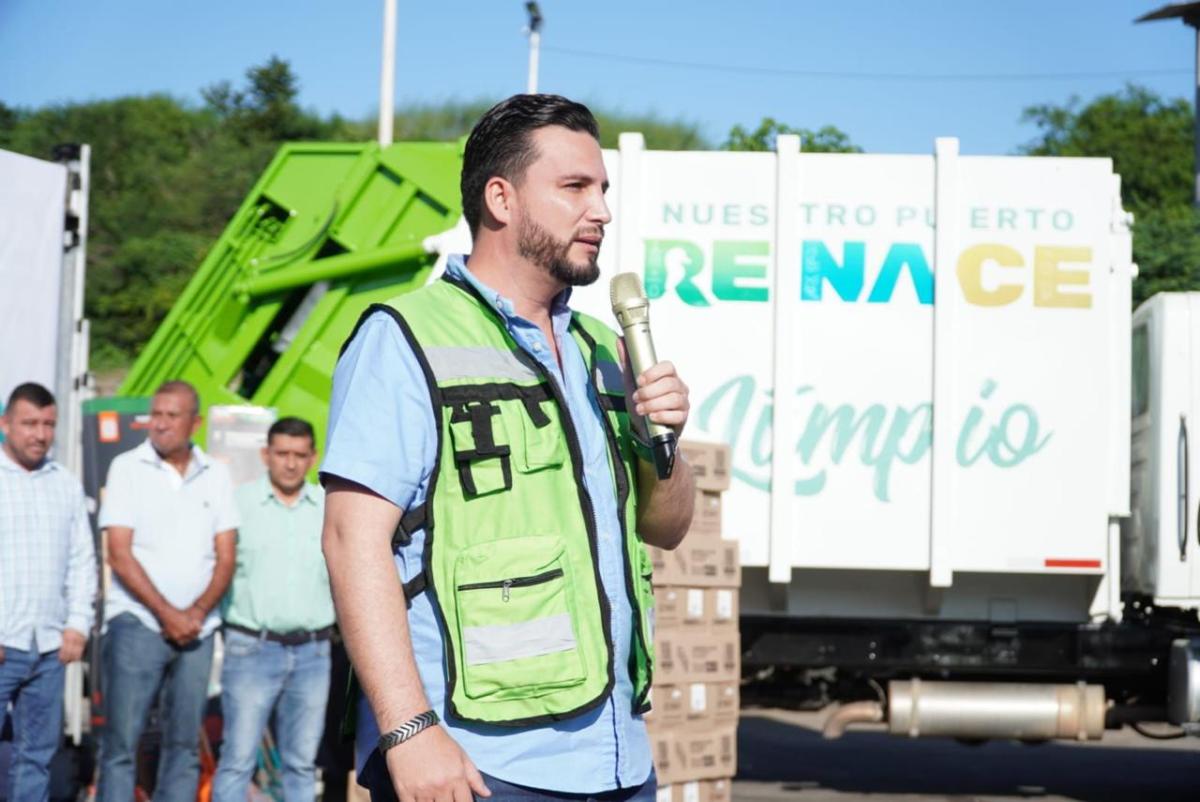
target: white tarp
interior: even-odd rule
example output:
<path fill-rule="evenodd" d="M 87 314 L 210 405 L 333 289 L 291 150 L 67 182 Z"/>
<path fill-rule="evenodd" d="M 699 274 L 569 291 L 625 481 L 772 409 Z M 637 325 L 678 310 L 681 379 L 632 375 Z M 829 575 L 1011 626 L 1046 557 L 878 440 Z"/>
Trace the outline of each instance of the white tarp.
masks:
<path fill-rule="evenodd" d="M 63 231 L 67 170 L 65 166 L 0 150 L 0 345 L 0 407 L 15 386 L 26 381 L 37 381 L 54 391 L 58 364 L 61 278 L 63 263 Z"/>

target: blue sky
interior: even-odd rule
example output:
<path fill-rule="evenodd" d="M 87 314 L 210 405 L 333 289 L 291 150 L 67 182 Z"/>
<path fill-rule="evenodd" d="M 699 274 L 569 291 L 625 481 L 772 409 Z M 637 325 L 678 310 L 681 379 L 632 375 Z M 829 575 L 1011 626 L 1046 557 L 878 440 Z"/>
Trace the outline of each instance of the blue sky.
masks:
<path fill-rule="evenodd" d="M 1132 19 L 1162 3 L 1127 0 L 906 0 L 825 0 L 712 2 L 540 0 L 545 20 L 540 87 L 610 108 L 694 121 L 717 143 L 734 123 L 750 125 L 767 115 L 796 126 L 838 125 L 869 152 L 929 152 L 935 136 L 959 136 L 965 153 L 1009 153 L 1034 135 L 1032 127 L 1020 122 L 1021 109 L 1031 104 L 1092 97 L 1135 81 L 1172 98 L 1191 95 L 1194 36 L 1178 20 L 1134 25 Z M 208 0 L 201 2 L 158 0 L 0 0 L 0 102 L 21 106 L 164 91 L 199 103 L 199 88 L 222 79 L 239 83 L 246 68 L 276 54 L 292 62 L 301 82 L 301 103 L 312 108 L 358 118 L 373 114 L 378 105 L 380 0 Z M 503 97 L 524 89 L 527 53 L 522 0 L 398 0 L 396 102 Z"/>

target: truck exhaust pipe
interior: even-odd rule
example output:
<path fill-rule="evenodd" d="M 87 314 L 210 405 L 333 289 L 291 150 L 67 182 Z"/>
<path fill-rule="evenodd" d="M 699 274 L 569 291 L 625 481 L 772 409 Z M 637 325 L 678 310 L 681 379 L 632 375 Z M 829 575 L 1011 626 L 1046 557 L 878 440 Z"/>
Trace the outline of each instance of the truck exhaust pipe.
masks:
<path fill-rule="evenodd" d="M 884 708 L 879 702 L 867 701 L 860 701 L 839 706 L 827 719 L 823 727 L 823 738 L 828 739 L 840 738 L 844 733 L 847 727 L 856 723 L 876 723 L 884 721 Z"/>
<path fill-rule="evenodd" d="M 933 682 L 912 679 L 889 682 L 886 720 L 891 734 L 912 737 L 941 737 L 1038 740 L 1066 739 L 1083 741 L 1100 739 L 1104 732 L 1107 703 L 1102 685 L 1056 684 Z M 837 738 L 853 723 L 880 721 L 880 705 L 874 701 L 843 706 L 830 716 L 824 728 L 825 738 Z"/>

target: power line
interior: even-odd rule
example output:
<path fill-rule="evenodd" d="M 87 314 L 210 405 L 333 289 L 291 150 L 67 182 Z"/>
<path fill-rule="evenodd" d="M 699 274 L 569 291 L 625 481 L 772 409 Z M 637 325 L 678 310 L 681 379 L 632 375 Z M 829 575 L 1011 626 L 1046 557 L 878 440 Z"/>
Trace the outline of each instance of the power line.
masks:
<path fill-rule="evenodd" d="M 683 69 L 695 69 L 736 73 L 844 80 L 900 81 L 923 82 L 984 82 L 1069 80 L 1140 77 L 1190 74 L 1192 69 L 1134 69 L 1114 71 L 1047 73 L 889 73 L 809 70 L 673 60 L 575 49 L 542 45 L 542 50 L 563 55 Z"/>

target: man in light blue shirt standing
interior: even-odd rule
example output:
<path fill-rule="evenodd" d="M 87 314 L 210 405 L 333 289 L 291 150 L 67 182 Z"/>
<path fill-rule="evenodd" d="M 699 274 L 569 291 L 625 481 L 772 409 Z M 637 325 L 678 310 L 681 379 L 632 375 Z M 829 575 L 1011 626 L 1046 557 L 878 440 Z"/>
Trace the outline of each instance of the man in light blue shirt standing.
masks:
<path fill-rule="evenodd" d="M 35 802 L 48 799 L 50 763 L 62 736 L 64 666 L 81 658 L 92 623 L 97 580 L 94 543 L 80 481 L 47 456 L 54 439 L 57 409 L 52 394 L 39 384 L 25 383 L 14 389 L 0 418 L 0 429 L 6 437 L 0 450 L 0 721 L 10 702 L 13 706 L 14 748 L 9 773 L 9 799 Z"/>
<path fill-rule="evenodd" d="M 223 606 L 224 663 L 222 669 L 223 742 L 213 789 L 215 802 L 244 802 L 255 766 L 257 749 L 272 711 L 283 773 L 283 791 L 286 802 L 311 802 L 315 796 L 315 757 L 322 736 L 330 675 L 330 644 L 335 616 L 320 542 L 324 507 L 324 490 L 304 479 L 316 460 L 314 430 L 306 420 L 285 416 L 271 425 L 263 455 L 267 476 L 239 487 L 235 496 L 241 517 L 235 573 Z"/>
<path fill-rule="evenodd" d="M 359 777 L 377 800 L 464 802 L 474 795 L 501 800 L 593 797 L 614 800 L 653 800 L 655 791 L 649 747 L 629 672 L 634 620 L 625 561 L 614 473 L 604 415 L 584 357 L 569 329 L 571 287 L 593 283 L 600 274 L 596 261 L 609 213 L 603 197 L 607 182 L 594 118 L 584 106 L 550 94 L 511 97 L 485 114 L 467 141 L 462 178 L 463 208 L 475 240 L 469 266 L 461 256 L 450 259 L 446 278 L 479 298 L 502 323 L 525 365 L 536 363 L 560 394 L 559 411 L 573 435 L 571 461 L 593 519 L 596 570 L 610 624 L 614 684 L 598 704 L 576 715 L 531 725 L 483 725 L 456 718 L 448 706 L 444 636 L 430 593 L 416 592 L 407 610 L 402 586 L 420 578 L 429 545 L 426 526 L 417 526 L 392 558 L 393 535 L 407 511 L 423 508 L 432 492 L 442 441 L 431 405 L 431 388 L 419 358 L 395 319 L 383 312 L 366 317 L 347 345 L 335 371 L 326 459 L 321 470 L 327 493 L 324 545 L 341 629 L 366 698 L 359 707 L 358 747 L 364 764 Z M 649 463 L 638 464 L 637 532 L 646 543 L 673 549 L 690 524 L 693 487 L 689 469 L 681 462 L 670 479 L 659 481 Z M 688 390 L 668 362 L 642 373 L 626 401 L 629 410 L 680 430 L 688 418 Z"/>

